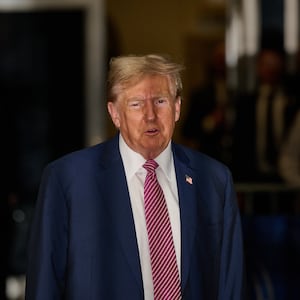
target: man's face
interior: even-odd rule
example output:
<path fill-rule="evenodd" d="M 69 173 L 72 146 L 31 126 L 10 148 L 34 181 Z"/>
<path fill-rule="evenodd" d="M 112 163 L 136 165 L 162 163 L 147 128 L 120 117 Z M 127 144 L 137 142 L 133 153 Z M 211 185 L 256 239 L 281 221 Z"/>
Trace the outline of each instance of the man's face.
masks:
<path fill-rule="evenodd" d="M 270 50 L 263 50 L 260 54 L 259 56 L 257 69 L 259 78 L 262 83 L 269 84 L 275 84 L 279 82 L 281 78 L 283 70 L 283 62 L 282 58 L 276 51 Z"/>
<path fill-rule="evenodd" d="M 167 77 L 158 75 L 149 75 L 142 78 L 140 81 L 124 90 L 118 97 L 115 103 L 111 102 L 108 103 L 108 109 L 115 126 L 119 129 L 122 136 L 129 147 L 140 154 L 146 159 L 154 158 L 160 154 L 167 146 L 172 137 L 175 126 L 175 122 L 179 119 L 180 113 L 181 102 L 180 98 L 175 99 L 175 97 L 171 91 L 169 85 L 169 81 Z"/>

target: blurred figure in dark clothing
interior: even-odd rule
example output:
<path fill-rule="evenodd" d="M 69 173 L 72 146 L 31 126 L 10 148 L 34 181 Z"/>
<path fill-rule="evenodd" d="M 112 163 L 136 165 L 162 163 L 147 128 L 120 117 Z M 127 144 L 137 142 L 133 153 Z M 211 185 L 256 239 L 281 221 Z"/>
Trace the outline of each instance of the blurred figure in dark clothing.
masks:
<path fill-rule="evenodd" d="M 235 180 L 241 181 L 268 182 L 276 182 L 281 181 L 278 170 L 278 154 L 285 138 L 289 127 L 294 117 L 297 104 L 294 98 L 287 92 L 284 80 L 285 66 L 284 53 L 276 48 L 264 47 L 258 55 L 256 68 L 258 84 L 256 90 L 250 93 L 241 94 L 238 98 L 236 105 L 236 116 L 234 130 L 233 155 L 233 173 Z"/>
<path fill-rule="evenodd" d="M 279 165 L 280 173 L 285 182 L 290 185 L 300 188 L 300 112 L 299 110 L 292 125 L 291 126 L 290 131 L 284 145 L 281 150 L 279 158 Z"/>
<path fill-rule="evenodd" d="M 192 92 L 189 103 L 190 105 L 188 109 L 184 124 L 183 123 L 182 134 L 186 144 L 211 156 L 219 160 L 227 163 L 229 159 L 228 156 L 228 150 L 231 144 L 230 133 L 230 127 L 232 116 L 232 111 L 229 104 L 229 98 L 226 83 L 225 46 L 223 42 L 216 45 L 212 54 L 211 73 L 207 84 L 198 88 Z"/>

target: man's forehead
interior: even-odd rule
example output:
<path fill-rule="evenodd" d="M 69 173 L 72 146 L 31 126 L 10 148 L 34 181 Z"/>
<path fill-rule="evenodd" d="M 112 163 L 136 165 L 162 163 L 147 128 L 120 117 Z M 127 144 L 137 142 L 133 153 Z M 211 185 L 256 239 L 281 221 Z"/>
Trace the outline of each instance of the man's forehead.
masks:
<path fill-rule="evenodd" d="M 167 78 L 162 77 L 157 80 L 153 79 L 145 79 L 126 86 L 123 86 L 123 90 L 122 88 L 123 93 L 128 95 L 131 94 L 138 94 L 142 95 L 149 94 L 153 95 L 157 94 L 158 95 L 165 94 L 169 94 L 170 90 L 170 86 L 168 81 Z"/>

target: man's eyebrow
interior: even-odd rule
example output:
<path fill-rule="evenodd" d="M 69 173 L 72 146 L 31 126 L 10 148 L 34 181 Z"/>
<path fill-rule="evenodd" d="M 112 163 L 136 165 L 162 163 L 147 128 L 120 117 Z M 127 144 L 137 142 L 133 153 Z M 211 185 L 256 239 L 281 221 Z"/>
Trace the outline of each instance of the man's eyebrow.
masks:
<path fill-rule="evenodd" d="M 160 95 L 151 97 L 155 99 L 158 98 L 167 98 L 170 96 L 166 94 L 162 94 Z"/>
<path fill-rule="evenodd" d="M 129 98 L 124 102 L 128 105 L 138 104 L 139 105 L 144 105 L 145 99 L 142 97 L 132 97 L 130 98 Z"/>
<path fill-rule="evenodd" d="M 128 97 L 127 101 L 143 101 L 147 99 L 147 97 L 141 96 L 134 96 L 129 98 Z M 170 96 L 166 93 L 162 94 L 159 94 L 151 96 L 151 98 L 149 99 L 155 100 L 161 98 L 167 98 Z"/>

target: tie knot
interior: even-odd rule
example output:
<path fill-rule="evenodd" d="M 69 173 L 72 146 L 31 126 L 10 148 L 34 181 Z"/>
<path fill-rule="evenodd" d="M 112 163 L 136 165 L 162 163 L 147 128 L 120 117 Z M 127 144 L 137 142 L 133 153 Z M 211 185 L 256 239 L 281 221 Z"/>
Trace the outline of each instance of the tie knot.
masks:
<path fill-rule="evenodd" d="M 155 160 L 151 159 L 147 160 L 143 166 L 148 172 L 154 172 L 155 170 L 158 166 L 157 162 Z"/>

